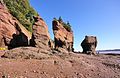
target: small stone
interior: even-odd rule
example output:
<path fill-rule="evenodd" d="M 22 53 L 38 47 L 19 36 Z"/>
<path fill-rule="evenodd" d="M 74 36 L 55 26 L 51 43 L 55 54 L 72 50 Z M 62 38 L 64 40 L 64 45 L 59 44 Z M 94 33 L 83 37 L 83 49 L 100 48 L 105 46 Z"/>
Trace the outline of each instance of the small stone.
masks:
<path fill-rule="evenodd" d="M 100 73 L 96 74 L 99 76 L 100 76 Z"/>
<path fill-rule="evenodd" d="M 91 71 L 94 71 L 92 68 Z"/>
<path fill-rule="evenodd" d="M 38 73 L 38 71 L 34 70 L 33 71 L 34 73 Z"/>

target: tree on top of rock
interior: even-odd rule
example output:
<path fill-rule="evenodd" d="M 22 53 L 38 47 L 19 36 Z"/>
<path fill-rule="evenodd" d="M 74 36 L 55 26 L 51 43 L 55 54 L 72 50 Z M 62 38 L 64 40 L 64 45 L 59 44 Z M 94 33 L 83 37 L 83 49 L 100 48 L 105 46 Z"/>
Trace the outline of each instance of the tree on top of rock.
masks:
<path fill-rule="evenodd" d="M 38 16 L 38 13 L 30 6 L 29 1 L 30 0 L 3 0 L 8 9 L 12 15 L 16 18 L 17 18 L 17 19 L 28 31 L 32 32 L 32 27 L 34 23 L 33 15 L 34 16 Z"/>
<path fill-rule="evenodd" d="M 70 32 L 72 31 L 71 26 L 69 22 L 65 23 L 62 18 L 61 15 L 58 20 L 55 18 L 52 20 L 57 21 L 62 24 L 65 29 Z"/>
<path fill-rule="evenodd" d="M 61 15 L 58 20 L 60 23 L 64 23 L 63 22 Z"/>

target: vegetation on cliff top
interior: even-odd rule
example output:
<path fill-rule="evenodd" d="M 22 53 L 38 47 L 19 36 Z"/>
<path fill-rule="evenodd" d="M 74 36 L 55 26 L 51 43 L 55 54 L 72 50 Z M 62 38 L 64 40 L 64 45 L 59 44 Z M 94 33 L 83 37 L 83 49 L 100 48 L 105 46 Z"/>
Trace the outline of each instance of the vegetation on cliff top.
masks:
<path fill-rule="evenodd" d="M 62 24 L 65 29 L 70 32 L 71 31 L 72 31 L 70 23 L 68 21 L 67 23 L 62 20 L 62 17 L 59 17 L 59 19 L 54 18 L 54 21 L 57 21 Z"/>
<path fill-rule="evenodd" d="M 37 16 L 38 15 L 36 11 L 30 6 L 29 1 L 30 0 L 3 0 L 10 12 L 13 16 L 17 18 L 22 25 L 29 31 L 32 32 L 32 25 L 33 27 L 34 20 L 33 16 Z"/>

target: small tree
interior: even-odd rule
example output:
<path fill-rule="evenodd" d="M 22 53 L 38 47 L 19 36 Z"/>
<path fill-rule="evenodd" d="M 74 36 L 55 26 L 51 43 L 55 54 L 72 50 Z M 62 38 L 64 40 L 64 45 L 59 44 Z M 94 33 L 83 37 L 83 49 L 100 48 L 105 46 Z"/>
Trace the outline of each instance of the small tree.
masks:
<path fill-rule="evenodd" d="M 54 17 L 53 20 L 56 21 L 58 20 Z"/>
<path fill-rule="evenodd" d="M 61 24 L 63 21 L 61 15 L 58 20 Z"/>
<path fill-rule="evenodd" d="M 71 27 L 70 23 L 69 22 L 68 20 L 67 22 L 67 26 Z"/>

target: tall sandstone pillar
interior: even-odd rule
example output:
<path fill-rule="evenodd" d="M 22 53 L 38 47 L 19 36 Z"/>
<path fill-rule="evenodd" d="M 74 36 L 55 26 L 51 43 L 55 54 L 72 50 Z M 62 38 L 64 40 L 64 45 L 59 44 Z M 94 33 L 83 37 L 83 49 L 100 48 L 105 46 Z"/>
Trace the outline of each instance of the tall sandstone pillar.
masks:
<path fill-rule="evenodd" d="M 32 38 L 30 42 L 30 43 L 32 46 L 44 49 L 49 49 L 49 44 L 48 44 L 50 40 L 50 36 L 48 30 L 48 28 L 46 24 L 43 19 L 39 16 L 35 16 L 34 18 L 35 22 L 33 26 L 33 29 Z"/>
<path fill-rule="evenodd" d="M 63 48 L 64 49 L 70 52 L 71 51 L 73 51 L 73 31 L 71 31 L 73 30 L 69 31 L 66 29 L 64 27 L 62 23 L 63 22 L 61 22 L 57 20 L 53 20 L 52 25 L 53 25 L 53 29 L 55 44 L 55 49 Z"/>

